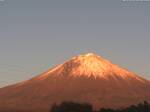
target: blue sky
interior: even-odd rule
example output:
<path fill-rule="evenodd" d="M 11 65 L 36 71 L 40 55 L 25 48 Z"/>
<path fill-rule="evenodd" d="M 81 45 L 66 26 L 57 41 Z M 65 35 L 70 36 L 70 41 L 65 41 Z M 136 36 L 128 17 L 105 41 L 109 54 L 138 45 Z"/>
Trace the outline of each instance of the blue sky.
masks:
<path fill-rule="evenodd" d="M 39 74 L 53 66 L 61 63 L 75 55 L 93 52 L 106 58 L 117 64 L 134 72 L 145 78 L 150 79 L 150 49 L 150 20 L 150 2 L 124 2 L 120 0 L 52 0 L 5 0 L 0 2 L 0 87 L 28 79 Z"/>

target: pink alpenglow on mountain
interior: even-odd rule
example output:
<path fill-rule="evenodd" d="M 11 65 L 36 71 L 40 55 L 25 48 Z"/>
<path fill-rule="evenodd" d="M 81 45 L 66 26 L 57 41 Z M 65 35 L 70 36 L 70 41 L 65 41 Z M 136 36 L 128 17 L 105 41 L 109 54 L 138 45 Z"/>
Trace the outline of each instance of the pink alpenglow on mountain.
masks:
<path fill-rule="evenodd" d="M 103 107 L 118 108 L 122 107 L 126 107 L 133 104 L 136 104 L 145 100 L 150 102 L 150 81 L 142 78 L 137 75 L 122 68 L 99 56 L 92 53 L 88 53 L 88 54 L 76 56 L 71 59 L 63 64 L 57 66 L 38 76 L 26 81 L 13 85 L 5 87 L 0 89 L 0 112 L 4 112 L 6 111 L 11 112 L 15 111 L 16 112 L 34 112 L 32 111 L 41 112 L 48 112 L 54 103 L 60 103 L 64 101 L 73 101 L 82 103 L 86 102 L 92 104 L 95 109 Z"/>

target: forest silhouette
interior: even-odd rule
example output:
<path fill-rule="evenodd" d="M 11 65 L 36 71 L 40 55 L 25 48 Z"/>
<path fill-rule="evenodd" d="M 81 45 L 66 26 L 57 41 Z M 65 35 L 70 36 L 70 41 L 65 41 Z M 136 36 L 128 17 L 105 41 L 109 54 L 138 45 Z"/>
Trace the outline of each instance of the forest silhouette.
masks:
<path fill-rule="evenodd" d="M 60 104 L 59 105 L 55 104 L 52 107 L 49 112 L 150 112 L 150 104 L 146 101 L 142 102 L 144 103 L 140 103 L 136 105 L 132 105 L 126 108 L 115 109 L 107 108 L 102 108 L 98 110 L 97 111 L 93 109 L 93 106 L 87 103 L 83 103 L 69 102 L 63 102 Z"/>

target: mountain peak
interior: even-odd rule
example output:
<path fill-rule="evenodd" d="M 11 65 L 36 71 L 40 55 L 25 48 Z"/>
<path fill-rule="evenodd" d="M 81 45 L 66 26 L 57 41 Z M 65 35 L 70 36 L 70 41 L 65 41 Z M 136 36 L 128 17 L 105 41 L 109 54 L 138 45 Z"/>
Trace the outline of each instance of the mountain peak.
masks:
<path fill-rule="evenodd" d="M 83 54 L 81 55 L 76 56 L 78 57 L 100 57 L 100 56 L 94 53 L 90 52 L 90 53 Z"/>
<path fill-rule="evenodd" d="M 105 59 L 100 56 L 93 53 L 86 53 L 88 54 L 79 55 L 72 58 L 68 61 L 67 61 L 63 64 L 61 64 L 51 69 L 45 73 L 39 76 L 41 77 L 38 78 L 43 79 L 44 79 L 48 77 L 84 77 L 88 78 L 93 77 L 96 79 L 99 78 L 109 80 L 109 78 L 111 78 L 115 79 L 119 77 L 123 79 L 129 79 L 133 78 L 138 80 L 141 81 L 143 81 L 140 78 L 133 73 L 126 70 L 122 68 L 117 65 L 116 65 Z"/>
<path fill-rule="evenodd" d="M 90 52 L 92 53 L 88 53 L 81 56 L 88 57 L 92 57 L 99 56 L 97 54 Z"/>
<path fill-rule="evenodd" d="M 57 66 L 52 69 L 51 69 L 45 74 L 40 77 L 50 76 L 49 75 L 49 74 L 53 73 L 58 76 L 58 75 L 61 76 L 68 76 L 75 77 L 84 76 L 89 77 L 94 76 L 95 78 L 105 73 L 106 71 L 109 72 L 109 70 L 111 67 L 111 63 L 107 60 L 96 54 L 92 53 L 86 53 L 88 54 L 79 55 L 74 57 L 67 61 L 63 64 L 61 64 Z"/>
<path fill-rule="evenodd" d="M 68 63 L 74 62 L 75 63 L 76 62 L 81 63 L 85 63 L 85 62 L 90 64 L 95 63 L 100 63 L 101 60 L 101 63 L 108 61 L 107 62 L 109 61 L 96 54 L 92 53 L 88 53 L 86 54 L 80 55 L 73 57 L 70 61 L 69 59 Z"/>
<path fill-rule="evenodd" d="M 64 64 L 65 68 L 69 69 L 68 68 L 70 69 L 69 75 L 70 74 L 73 76 L 85 76 L 89 77 L 94 76 L 96 78 L 101 76 L 102 77 L 105 75 L 103 74 L 108 74 L 108 72 L 110 72 L 112 68 L 112 64 L 107 60 L 98 55 L 97 55 L 93 53 L 86 53 L 88 54 L 79 55 L 74 57 L 70 60 L 68 61 Z"/>

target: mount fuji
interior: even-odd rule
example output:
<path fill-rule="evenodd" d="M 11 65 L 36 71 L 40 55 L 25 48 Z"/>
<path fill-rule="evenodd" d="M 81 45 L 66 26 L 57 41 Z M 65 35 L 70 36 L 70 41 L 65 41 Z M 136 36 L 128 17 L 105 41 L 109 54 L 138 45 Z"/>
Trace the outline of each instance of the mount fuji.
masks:
<path fill-rule="evenodd" d="M 116 108 L 126 107 L 131 105 L 136 104 L 145 100 L 150 102 L 150 81 L 143 78 L 133 73 L 114 64 L 107 60 L 102 57 L 92 53 L 87 53 L 89 54 L 79 55 L 74 57 L 67 61 L 62 64 L 58 65 L 39 75 L 33 78 L 16 84 L 1 88 L 0 91 L 0 112 L 41 112 L 48 112 L 54 103 L 60 103 L 64 101 L 71 101 L 83 103 L 89 103 L 93 105 L 95 109 L 103 107 Z"/>

